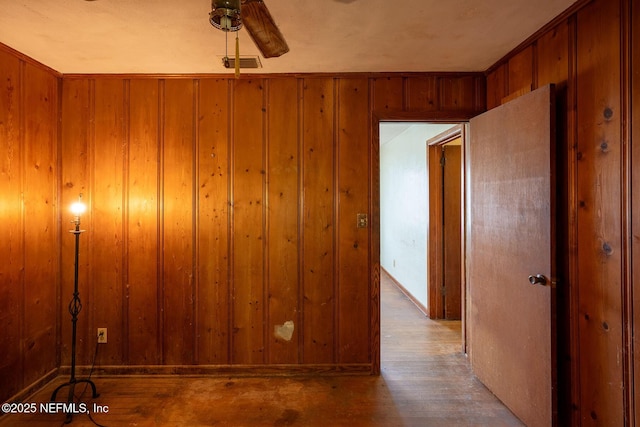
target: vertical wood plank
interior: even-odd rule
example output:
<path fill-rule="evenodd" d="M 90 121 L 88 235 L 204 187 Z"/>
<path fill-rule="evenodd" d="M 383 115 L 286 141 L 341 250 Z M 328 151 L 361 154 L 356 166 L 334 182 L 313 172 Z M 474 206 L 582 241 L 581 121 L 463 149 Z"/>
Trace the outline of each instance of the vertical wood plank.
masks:
<path fill-rule="evenodd" d="M 380 375 L 381 349 L 381 303 L 380 299 L 381 291 L 380 241 L 380 123 L 373 110 L 373 104 L 374 94 L 372 89 L 373 83 L 370 78 L 368 85 L 370 94 L 369 105 L 369 119 L 371 123 L 370 133 L 369 166 L 370 197 L 369 201 L 370 221 L 370 239 L 369 258 L 370 270 L 369 274 L 370 292 L 370 301 L 371 307 L 369 324 L 370 336 L 370 341 L 369 345 L 371 362 L 371 372 L 376 375 Z"/>
<path fill-rule="evenodd" d="M 92 123 L 92 81 L 88 79 L 65 79 L 62 86 L 62 108 L 61 147 L 62 158 L 61 171 L 62 193 L 60 199 L 62 254 L 61 288 L 62 356 L 62 365 L 70 366 L 71 355 L 71 324 L 68 304 L 72 297 L 74 282 L 74 264 L 75 242 L 73 235 L 67 232 L 73 227 L 68 222 L 73 218 L 68 207 L 78 199 L 79 194 L 83 193 L 83 199 L 89 208 L 87 212 L 82 218 L 82 224 L 91 224 L 91 204 L 89 157 L 89 142 L 91 138 L 90 124 Z M 79 313 L 77 325 L 77 364 L 91 364 L 94 339 L 88 345 L 90 312 L 87 308 Z M 89 281 L 90 267 L 89 251 L 91 236 L 84 233 L 80 242 L 78 286 L 81 300 L 91 301 Z M 91 337 L 96 337 L 92 332 Z"/>
<path fill-rule="evenodd" d="M 126 360 L 128 364 L 159 364 L 162 360 L 162 353 L 158 336 L 158 288 L 159 284 L 158 267 L 160 252 L 158 238 L 159 193 L 158 167 L 159 153 L 158 147 L 159 133 L 159 98 L 158 81 L 154 79 L 132 79 L 129 85 L 129 120 L 128 137 L 129 141 L 128 162 L 127 207 L 127 266 L 128 330 L 126 335 L 128 352 Z"/>
<path fill-rule="evenodd" d="M 23 387 L 22 341 L 23 281 L 22 273 L 25 263 L 23 256 L 24 249 L 22 201 L 21 132 L 21 101 L 20 60 L 0 51 L 0 211 L 2 218 L 0 222 L 0 251 L 3 261 L 0 265 L 0 322 L 3 326 L 3 332 L 0 336 L 0 347 L 5 350 L 0 352 L 0 389 L 6 399 Z"/>
<path fill-rule="evenodd" d="M 446 111 L 462 110 L 467 111 L 473 111 L 476 107 L 476 93 L 475 95 L 476 82 L 474 76 L 457 76 L 455 77 L 444 77 L 440 78 L 440 109 Z"/>
<path fill-rule="evenodd" d="M 300 201 L 299 180 L 299 139 L 298 118 L 299 110 L 298 79 L 273 79 L 269 81 L 267 138 L 268 144 L 268 241 L 268 310 L 269 314 L 268 331 L 269 341 L 268 364 L 299 363 L 299 314 L 300 310 L 299 293 L 299 205 Z"/>
<path fill-rule="evenodd" d="M 538 87 L 544 86 L 548 84 L 555 84 L 557 93 L 565 88 L 568 82 L 569 74 L 569 26 L 567 20 L 565 22 L 555 27 L 542 36 L 537 42 L 537 55 L 538 59 L 537 63 Z"/>
<path fill-rule="evenodd" d="M 439 101 L 438 78 L 435 76 L 428 76 L 426 77 L 411 77 L 407 78 L 407 110 L 434 111 L 439 108 Z"/>
<path fill-rule="evenodd" d="M 124 133 L 124 81 L 120 79 L 96 79 L 95 84 L 95 94 L 94 141 L 93 154 L 95 158 L 93 177 L 92 206 L 92 222 L 87 227 L 87 232 L 91 234 L 92 299 L 85 303 L 85 307 L 93 312 L 92 330 L 97 334 L 97 327 L 108 327 L 108 345 L 101 347 L 99 362 L 105 364 L 119 364 L 123 362 L 123 346 L 125 340 L 123 326 L 123 291 L 122 287 L 123 271 L 123 188 L 124 152 L 126 148 L 126 139 Z M 95 338 L 88 343 L 95 344 Z"/>
<path fill-rule="evenodd" d="M 442 190 L 443 208 L 443 220 L 442 232 L 444 245 L 443 250 L 443 283 L 444 305 L 443 315 L 444 319 L 455 320 L 460 320 L 462 316 L 461 292 L 462 282 L 461 274 L 462 268 L 461 249 L 462 230 L 461 206 L 462 194 L 461 190 L 462 138 L 458 137 L 458 145 L 445 145 L 441 147 L 444 159 L 442 178 L 444 186 Z"/>
<path fill-rule="evenodd" d="M 631 200 L 632 220 L 631 229 L 633 258 L 631 267 L 632 271 L 631 284 L 633 291 L 633 322 L 632 326 L 635 333 L 640 330 L 640 297 L 640 269 L 640 238 L 640 142 L 640 108 L 634 108 L 640 104 L 640 43 L 631 43 L 631 99 L 632 111 L 631 134 L 632 138 L 631 149 Z M 635 410 L 632 422 L 635 425 L 640 425 L 640 348 L 635 340 L 632 350 L 633 358 L 633 385 L 632 390 L 634 398 L 633 402 Z M 630 22 L 631 40 L 640 40 L 640 8 L 632 4 Z M 633 139 L 637 140 L 633 144 Z"/>
<path fill-rule="evenodd" d="M 513 94 L 517 92 L 526 93 L 532 90 L 534 84 L 533 77 L 533 46 L 530 45 L 508 60 L 508 94 Z"/>
<path fill-rule="evenodd" d="M 199 284 L 197 301 L 198 307 L 198 364 L 229 364 L 230 329 L 229 308 L 230 301 L 229 262 L 229 235 L 230 231 L 229 214 L 229 142 L 229 84 L 227 80 L 205 79 L 200 81 L 199 105 L 198 192 L 198 231 L 199 253 L 198 266 Z"/>
<path fill-rule="evenodd" d="M 57 366 L 56 347 L 57 296 L 59 264 L 59 247 L 57 209 L 57 184 L 58 166 L 57 162 L 58 116 L 58 79 L 46 71 L 27 64 L 24 71 L 24 104 L 28 113 L 24 115 L 24 213 L 27 224 L 24 230 L 24 251 L 26 263 L 24 274 L 24 334 L 23 339 L 25 348 L 24 363 L 24 384 L 28 385 L 37 380 Z"/>
<path fill-rule="evenodd" d="M 334 154 L 335 150 L 334 133 L 334 81 L 328 78 L 309 78 L 304 81 L 303 101 L 304 105 L 303 118 L 303 190 L 304 194 L 303 207 L 303 231 L 304 235 L 303 248 L 303 293 L 304 297 L 303 310 L 303 363 L 334 363 L 335 335 L 335 286 L 334 232 L 335 228 L 334 199 Z"/>
<path fill-rule="evenodd" d="M 577 92 L 578 196 L 579 200 L 578 219 L 578 270 L 580 322 L 579 326 L 581 405 L 580 412 L 583 425 L 624 425 L 622 370 L 619 350 L 622 346 L 621 301 L 621 207 L 620 174 L 621 167 L 620 126 L 621 107 L 620 102 L 620 2 L 597 1 L 577 14 Z"/>
<path fill-rule="evenodd" d="M 233 146 L 233 210 L 234 225 L 233 242 L 233 338 L 232 359 L 233 363 L 244 364 L 264 363 L 265 332 L 264 263 L 264 234 L 263 213 L 265 168 L 264 170 L 263 97 L 263 84 L 261 80 L 235 80 L 234 94 L 233 127 L 234 131 Z"/>
<path fill-rule="evenodd" d="M 404 106 L 404 89 L 403 78 L 399 77 L 379 77 L 373 79 L 373 88 L 374 92 L 373 105 L 373 111 L 377 112 L 390 111 L 401 111 Z"/>
<path fill-rule="evenodd" d="M 338 84 L 338 168 L 337 172 L 338 186 L 338 240 L 338 311 L 338 363 L 364 363 L 372 361 L 369 351 L 370 334 L 368 332 L 370 294 L 369 285 L 369 227 L 359 228 L 356 221 L 358 213 L 369 214 L 369 149 L 368 82 L 366 78 L 354 79 L 342 78 Z"/>
<path fill-rule="evenodd" d="M 193 122 L 194 118 L 194 96 L 193 81 L 189 79 L 165 80 L 163 155 L 163 230 L 164 234 L 163 249 L 163 288 L 164 300 L 163 304 L 164 322 L 164 364 L 192 364 L 194 355 L 194 319 L 193 210 L 193 180 L 194 148 Z"/>
<path fill-rule="evenodd" d="M 503 64 L 492 71 L 487 75 L 487 93 L 486 106 L 488 110 L 500 105 L 501 105 L 501 101 L 507 94 L 507 65 Z"/>
<path fill-rule="evenodd" d="M 571 425 L 572 407 L 573 390 L 579 388 L 579 383 L 575 375 L 579 359 L 575 342 L 572 337 L 577 335 L 577 329 L 574 324 L 577 318 L 576 301 L 578 290 L 575 277 L 576 229 L 576 215 L 577 203 L 575 191 L 577 185 L 576 176 L 576 164 L 574 107 L 575 79 L 568 73 L 575 68 L 570 66 L 575 57 L 570 46 L 570 30 L 576 29 L 565 21 L 541 36 L 537 42 L 537 74 L 539 88 L 548 84 L 555 84 L 557 149 L 556 173 L 558 182 L 563 183 L 557 187 L 557 233 L 556 246 L 558 275 L 563 278 L 563 285 L 557 287 L 558 367 L 558 404 L 560 425 Z"/>

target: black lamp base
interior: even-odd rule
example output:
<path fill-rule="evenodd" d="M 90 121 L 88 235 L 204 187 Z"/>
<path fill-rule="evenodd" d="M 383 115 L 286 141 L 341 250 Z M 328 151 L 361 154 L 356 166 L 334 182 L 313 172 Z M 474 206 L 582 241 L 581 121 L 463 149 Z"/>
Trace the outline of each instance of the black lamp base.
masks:
<path fill-rule="evenodd" d="M 99 397 L 95 384 L 91 380 L 87 379 L 71 379 L 71 380 L 57 387 L 52 393 L 50 401 L 53 402 L 55 401 L 58 391 L 65 387 L 69 387 L 69 392 L 67 402 L 68 406 L 68 410 L 66 419 L 64 423 L 69 424 L 72 420 L 73 415 L 78 410 L 72 405 L 75 400 L 75 386 L 81 383 L 85 383 L 91 386 L 92 392 L 92 398 L 96 398 Z"/>

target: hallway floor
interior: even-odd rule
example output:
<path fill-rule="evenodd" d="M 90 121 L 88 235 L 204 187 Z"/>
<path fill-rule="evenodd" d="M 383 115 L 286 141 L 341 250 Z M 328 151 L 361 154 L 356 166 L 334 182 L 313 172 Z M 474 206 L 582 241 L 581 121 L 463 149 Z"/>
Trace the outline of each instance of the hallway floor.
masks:
<path fill-rule="evenodd" d="M 426 318 L 392 283 L 389 277 L 383 273 L 381 283 L 382 325 L 381 376 L 326 376 L 238 378 L 158 376 L 150 377 L 93 377 L 100 395 L 94 402 L 87 391 L 80 399 L 91 411 L 96 403 L 109 413 L 92 413 L 96 424 L 109 427 L 130 426 L 333 426 L 493 426 L 521 426 L 520 421 L 472 375 L 467 359 L 461 352 L 460 321 L 433 321 Z M 66 415 L 37 413 L 28 415 L 10 415 L 0 418 L 0 426 L 62 426 Z M 27 400 L 39 404 L 46 403 L 55 387 L 66 381 L 67 377 L 54 380 Z M 74 415 L 72 425 L 80 427 L 95 425 L 87 415 Z"/>

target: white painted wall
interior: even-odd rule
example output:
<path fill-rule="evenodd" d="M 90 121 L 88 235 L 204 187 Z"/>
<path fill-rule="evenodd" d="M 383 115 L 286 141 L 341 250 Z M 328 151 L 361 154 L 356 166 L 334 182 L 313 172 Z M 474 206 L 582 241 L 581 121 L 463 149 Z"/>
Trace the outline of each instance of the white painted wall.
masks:
<path fill-rule="evenodd" d="M 405 123 L 390 123 L 380 122 L 381 147 L 380 152 L 380 213 L 381 265 L 424 307 L 428 307 L 427 282 L 427 269 L 428 187 L 426 165 L 427 153 L 426 140 L 454 126 L 449 124 Z"/>

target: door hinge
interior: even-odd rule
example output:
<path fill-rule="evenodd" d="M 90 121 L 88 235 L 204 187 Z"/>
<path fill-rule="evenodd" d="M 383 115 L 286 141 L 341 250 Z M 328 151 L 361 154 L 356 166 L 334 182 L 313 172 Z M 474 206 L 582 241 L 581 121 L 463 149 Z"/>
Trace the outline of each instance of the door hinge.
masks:
<path fill-rule="evenodd" d="M 443 150 L 442 155 L 440 160 L 440 164 L 443 168 L 445 166 L 446 160 L 444 153 L 444 152 Z"/>

